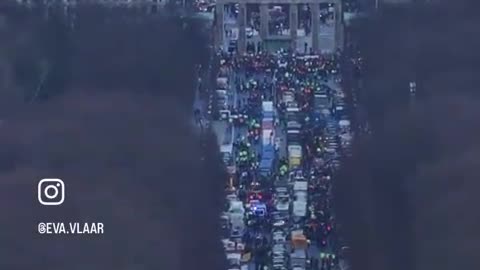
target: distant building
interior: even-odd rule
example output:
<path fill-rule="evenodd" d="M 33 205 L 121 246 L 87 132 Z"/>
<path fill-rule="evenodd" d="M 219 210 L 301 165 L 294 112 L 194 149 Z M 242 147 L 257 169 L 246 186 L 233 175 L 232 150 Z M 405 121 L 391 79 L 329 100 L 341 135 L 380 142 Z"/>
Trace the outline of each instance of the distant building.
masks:
<path fill-rule="evenodd" d="M 380 2 L 387 4 L 397 4 L 410 3 L 414 2 L 414 0 L 381 0 Z"/>
<path fill-rule="evenodd" d="M 155 14 L 164 6 L 170 1 L 176 1 L 174 0 L 14 0 L 18 3 L 26 6 L 33 7 L 39 4 L 48 5 L 46 6 L 60 5 L 64 6 L 67 12 L 73 12 L 76 6 L 82 4 L 99 4 L 110 7 L 126 7 L 130 8 L 135 11 L 136 15 L 149 14 Z"/>
<path fill-rule="evenodd" d="M 343 46 L 342 0 L 217 0 L 215 11 L 215 43 L 218 48 L 229 51 L 234 51 L 241 53 L 263 50 L 271 51 L 281 49 L 291 49 L 301 53 L 319 52 L 330 53 Z"/>
<path fill-rule="evenodd" d="M 43 0 L 44 4 L 59 4 L 59 3 L 68 5 L 72 5 L 84 3 L 96 3 L 108 5 L 164 5 L 170 0 Z M 21 4 L 32 5 L 42 1 L 42 0 L 15 0 Z"/>

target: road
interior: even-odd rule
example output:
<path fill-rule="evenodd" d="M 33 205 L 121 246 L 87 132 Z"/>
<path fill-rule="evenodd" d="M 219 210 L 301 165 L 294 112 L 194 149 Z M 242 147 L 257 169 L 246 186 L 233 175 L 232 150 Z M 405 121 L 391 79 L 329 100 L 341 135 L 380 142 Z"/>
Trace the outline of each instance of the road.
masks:
<path fill-rule="evenodd" d="M 202 83 L 202 78 L 199 78 L 197 82 L 196 87 L 194 99 L 193 110 L 192 114 L 194 114 L 194 117 L 192 118 L 194 129 L 199 132 L 203 132 L 208 124 L 207 123 L 207 119 L 208 119 L 206 111 L 207 109 L 207 104 L 206 100 L 202 97 L 201 93 Z M 199 111 L 199 115 L 195 117 L 195 111 Z"/>
<path fill-rule="evenodd" d="M 211 126 L 214 133 L 217 137 L 217 140 L 219 147 L 223 145 L 233 143 L 235 139 L 240 131 L 231 124 L 226 121 L 222 120 L 212 120 Z M 235 108 L 237 104 L 238 95 L 235 87 L 233 82 L 234 82 L 235 75 L 234 72 L 230 72 L 229 77 L 229 83 L 227 91 L 228 99 L 228 106 Z"/>
<path fill-rule="evenodd" d="M 221 145 L 232 142 L 238 137 L 247 135 L 247 127 L 235 127 L 226 121 L 212 121 L 212 125 L 213 130 L 217 136 L 218 143 Z M 239 94 L 237 91 L 237 86 L 235 82 L 241 83 L 246 80 L 245 75 L 241 72 L 232 72 L 230 75 L 230 84 L 227 90 L 229 96 L 228 101 L 228 105 L 233 108 L 242 109 L 237 107 L 247 103 L 248 93 L 243 92 Z M 313 244 L 308 248 L 307 253 L 310 258 L 320 259 L 320 252 L 332 253 L 335 249 L 334 238 L 329 237 L 327 240 L 328 241 L 327 248 L 321 248 Z M 279 157 L 287 157 L 286 141 L 286 133 L 280 125 L 275 131 L 276 140 L 280 142 Z M 340 90 L 342 87 L 332 78 L 325 83 L 331 88 L 335 90 Z M 258 81 L 262 81 L 266 78 L 269 81 L 275 82 L 272 77 L 265 74 L 257 74 L 253 77 Z M 347 270 L 350 268 L 343 260 L 339 267 L 342 270 Z M 254 270 L 257 266 L 253 263 L 249 263 L 249 269 Z M 254 146 L 258 154 L 261 150 L 261 144 Z"/>
<path fill-rule="evenodd" d="M 341 259 L 339 262 L 339 266 L 340 270 L 350 270 L 351 268 L 349 264 L 345 260 Z"/>
<path fill-rule="evenodd" d="M 241 103 L 242 106 L 246 104 L 247 104 L 247 100 L 249 96 L 248 92 L 245 91 L 241 93 L 236 93 L 236 95 L 239 102 L 236 103 Z M 236 72 L 235 75 L 234 82 L 239 82 L 240 84 L 246 81 L 247 79 L 244 73 L 242 72 Z M 258 81 L 263 81 L 265 77 L 266 79 L 267 77 L 267 81 L 271 81 L 271 76 L 267 76 L 266 74 L 255 74 L 254 79 Z M 237 128 L 237 136 L 246 136 L 248 132 L 248 128 L 246 127 L 239 127 L 241 128 Z M 257 154 L 261 153 L 262 149 L 261 139 L 259 143 L 252 146 L 254 150 Z M 256 265 L 253 261 L 256 259 L 252 258 L 252 262 L 249 265 L 249 270 L 256 270 L 257 266 Z M 235 92 L 236 92 L 237 86 L 236 84 L 235 87 Z M 240 104 L 236 104 L 236 106 L 238 105 Z M 237 108 L 240 109 L 242 108 Z"/>

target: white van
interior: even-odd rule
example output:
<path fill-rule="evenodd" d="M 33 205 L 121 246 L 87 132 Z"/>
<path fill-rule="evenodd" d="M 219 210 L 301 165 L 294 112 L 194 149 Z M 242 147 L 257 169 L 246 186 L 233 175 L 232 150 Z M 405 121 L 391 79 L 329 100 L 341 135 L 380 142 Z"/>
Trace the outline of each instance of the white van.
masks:
<path fill-rule="evenodd" d="M 294 201 L 293 204 L 293 215 L 294 219 L 297 218 L 302 218 L 306 216 L 307 214 L 307 202 L 305 201 Z"/>

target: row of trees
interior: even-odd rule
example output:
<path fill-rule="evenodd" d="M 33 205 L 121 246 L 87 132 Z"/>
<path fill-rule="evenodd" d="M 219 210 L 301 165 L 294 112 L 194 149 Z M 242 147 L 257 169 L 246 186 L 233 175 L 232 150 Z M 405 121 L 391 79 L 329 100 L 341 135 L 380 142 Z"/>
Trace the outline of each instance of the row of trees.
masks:
<path fill-rule="evenodd" d="M 171 84 L 171 80 L 176 80 L 180 77 L 192 78 L 195 64 L 206 63 L 208 58 L 207 37 L 200 31 L 203 27 L 197 20 L 170 16 L 177 13 L 173 10 L 164 11 L 148 16 L 138 13 L 135 9 L 126 7 L 109 7 L 98 5 L 81 5 L 67 11 L 63 6 L 38 6 L 32 9 L 17 7 L 8 12 L 9 27 L 18 28 L 22 25 L 30 31 L 25 48 L 17 49 L 14 61 L 16 81 L 25 91 L 26 100 L 33 98 L 44 99 L 69 89 L 80 88 L 94 88 L 103 90 L 136 89 L 136 91 L 149 91 L 155 93 L 161 86 Z M 174 96 L 183 96 L 186 101 L 191 99 L 189 90 L 181 94 L 181 89 L 171 89 L 162 93 Z M 37 88 L 42 73 L 48 70 L 48 78 L 37 95 Z M 190 80 L 182 80 L 186 83 L 179 88 L 183 89 L 193 89 Z M 168 65 L 161 65 L 157 59 L 169 59 Z M 26 26 L 26 21 L 35 27 Z"/>

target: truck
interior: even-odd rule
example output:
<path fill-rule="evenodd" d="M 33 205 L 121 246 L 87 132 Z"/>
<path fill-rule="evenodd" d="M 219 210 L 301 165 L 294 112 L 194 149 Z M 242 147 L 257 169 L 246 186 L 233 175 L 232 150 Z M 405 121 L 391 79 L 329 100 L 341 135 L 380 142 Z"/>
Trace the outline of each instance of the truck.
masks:
<path fill-rule="evenodd" d="M 336 119 L 341 119 L 346 116 L 347 116 L 346 105 L 344 101 L 339 99 L 335 101 L 335 106 L 333 107 L 334 113 Z"/>
<path fill-rule="evenodd" d="M 274 119 L 275 115 L 273 102 L 269 101 L 266 101 L 262 102 L 262 112 L 263 116 L 262 121 L 262 145 L 264 146 L 269 145 L 273 145 L 275 136 Z"/>
<path fill-rule="evenodd" d="M 229 218 L 231 225 L 231 237 L 235 238 L 242 237 L 245 230 L 245 224 L 244 220 L 245 216 L 245 212 L 246 212 L 242 201 L 233 199 L 229 201 L 229 208 L 227 214 Z"/>
<path fill-rule="evenodd" d="M 259 166 L 259 170 L 261 175 L 266 177 L 267 176 L 272 172 L 273 168 L 273 164 L 275 156 L 275 150 L 273 145 L 265 145 L 264 147 L 263 145 L 261 159 Z"/>
<path fill-rule="evenodd" d="M 313 115 L 313 119 L 314 119 L 317 125 L 319 125 L 328 114 L 329 113 L 331 108 L 332 108 L 332 103 L 331 99 L 326 95 L 328 94 L 315 94 L 314 97 Z"/>
<path fill-rule="evenodd" d="M 263 101 L 262 104 L 262 111 L 265 112 L 272 112 L 273 114 L 274 109 L 274 105 L 272 101 Z"/>
<path fill-rule="evenodd" d="M 297 200 L 293 202 L 293 208 L 292 213 L 293 211 L 293 217 L 294 221 L 298 222 L 299 221 L 307 215 L 307 202 L 305 201 Z"/>
<path fill-rule="evenodd" d="M 297 144 L 289 144 L 287 148 L 288 152 L 288 160 L 290 169 L 293 169 L 298 167 L 301 165 L 302 157 L 302 149 L 301 145 Z"/>
<path fill-rule="evenodd" d="M 274 133 L 273 129 L 263 129 L 262 132 L 262 145 L 265 146 L 270 145 L 274 145 L 275 141 Z"/>
<path fill-rule="evenodd" d="M 272 111 L 263 111 L 263 118 L 261 119 L 267 119 L 271 120 L 269 119 L 273 120 L 274 116 L 274 112 Z"/>
<path fill-rule="evenodd" d="M 293 208 L 293 217 L 295 221 L 297 221 L 303 218 L 307 215 L 307 210 L 308 204 L 307 206 L 308 190 L 308 183 L 305 179 L 297 178 L 295 179 L 293 186 L 293 193 L 294 197 Z"/>
<path fill-rule="evenodd" d="M 227 253 L 227 254 L 233 252 L 243 252 L 245 248 L 245 246 L 242 242 L 234 241 L 230 240 L 232 239 L 225 238 L 227 239 L 222 239 L 222 241 L 224 248 Z"/>
<path fill-rule="evenodd" d="M 222 159 L 226 167 L 229 174 L 235 174 L 236 172 L 236 166 L 233 157 L 233 144 L 229 143 L 231 144 L 224 144 L 220 146 L 220 152 L 222 156 Z"/>
<path fill-rule="evenodd" d="M 314 97 L 314 107 L 320 109 L 330 109 L 332 104 L 331 105 L 331 101 L 327 95 L 328 94 L 315 94 Z"/>
<path fill-rule="evenodd" d="M 217 85 L 217 89 L 227 90 L 228 86 L 228 78 L 226 77 L 218 77 L 216 81 Z"/>
<path fill-rule="evenodd" d="M 338 122 L 338 126 L 339 126 L 342 133 L 345 132 L 349 132 L 350 130 L 350 128 L 351 124 L 349 120 L 343 119 Z"/>
<path fill-rule="evenodd" d="M 226 254 L 228 265 L 228 270 L 243 270 L 248 269 L 248 263 L 245 263 L 242 257 L 241 253 L 237 252 L 233 252 L 235 253 L 228 253 Z"/>
<path fill-rule="evenodd" d="M 296 180 L 294 183 L 294 189 L 293 187 L 294 192 L 301 192 L 299 191 L 307 192 L 308 188 L 308 182 L 304 180 Z"/>
<path fill-rule="evenodd" d="M 293 91 L 287 91 L 289 90 L 282 92 L 282 102 L 286 104 L 291 103 L 289 102 L 294 102 L 295 100 L 295 95 Z"/>
<path fill-rule="evenodd" d="M 301 144 L 302 140 L 302 137 L 300 129 L 290 129 L 288 130 L 287 131 L 287 144 Z"/>
<path fill-rule="evenodd" d="M 290 238 L 292 243 L 291 244 L 292 248 L 295 249 L 304 249 L 304 250 L 308 249 L 309 244 L 309 240 L 306 237 L 302 229 L 299 230 L 294 230 L 291 232 L 291 236 Z"/>
<path fill-rule="evenodd" d="M 291 269 L 306 269 L 307 265 L 307 257 L 306 250 L 304 249 L 293 249 L 292 253 L 290 255 L 290 263 Z"/>
<path fill-rule="evenodd" d="M 296 104 L 290 104 L 291 107 L 287 107 L 285 115 L 287 126 L 287 130 L 296 129 L 300 129 L 303 116 L 302 112 L 300 110 L 297 106 Z"/>
<path fill-rule="evenodd" d="M 274 124 L 274 120 L 272 116 L 267 117 L 269 118 L 264 117 L 262 120 L 262 144 L 263 146 L 268 145 L 273 145 L 274 143 L 275 133 Z"/>

